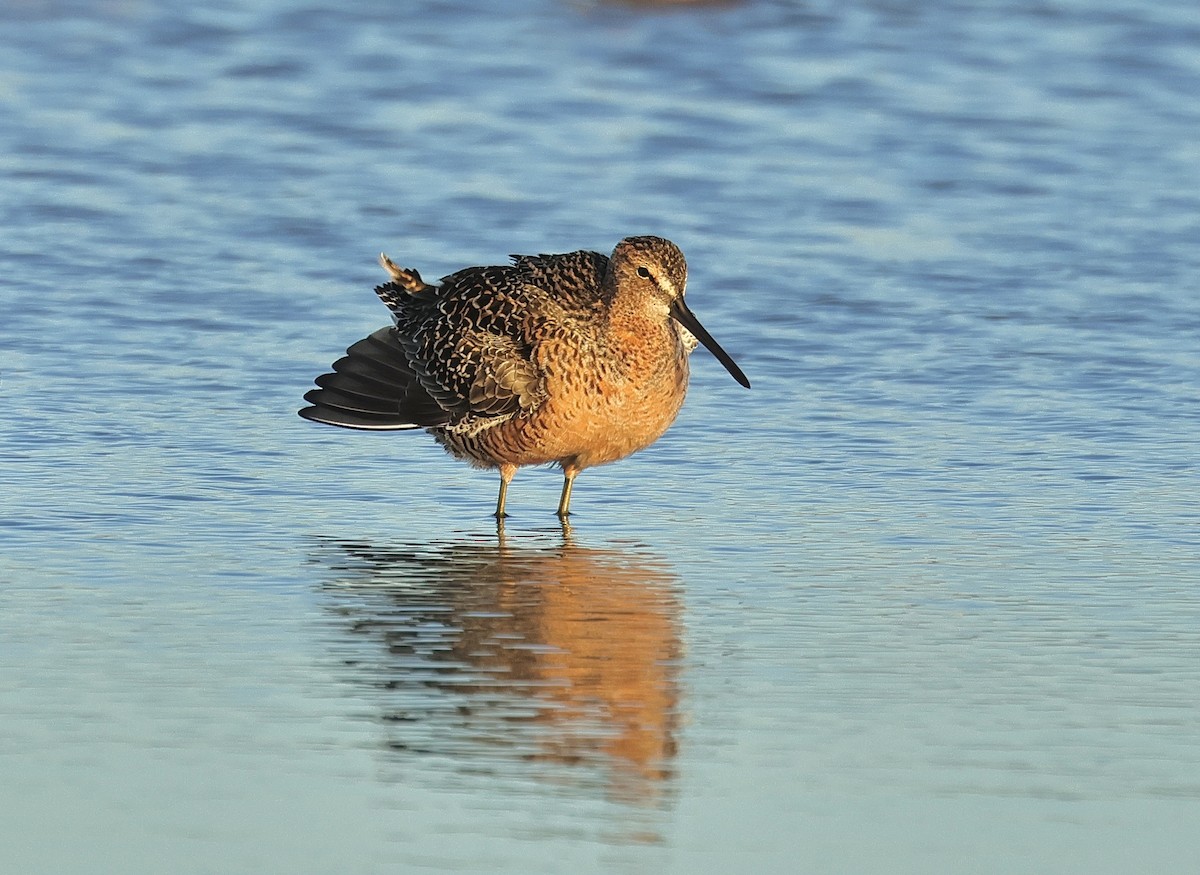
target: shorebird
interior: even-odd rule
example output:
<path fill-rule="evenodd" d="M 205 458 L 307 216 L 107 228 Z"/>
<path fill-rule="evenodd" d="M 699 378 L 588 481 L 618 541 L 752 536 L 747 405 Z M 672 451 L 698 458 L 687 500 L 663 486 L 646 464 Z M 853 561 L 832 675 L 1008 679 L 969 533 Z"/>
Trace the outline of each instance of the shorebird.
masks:
<path fill-rule="evenodd" d="M 384 254 L 379 261 L 392 278 L 375 291 L 391 312 L 394 323 L 353 344 L 304 397 L 311 405 L 298 411 L 305 419 L 353 429 L 380 430 L 427 429 L 449 453 L 478 467 L 499 470 L 501 483 L 494 516 L 504 519 L 508 486 L 519 466 L 556 463 L 565 476 L 557 513 L 566 520 L 574 481 L 580 470 L 622 459 L 653 444 L 675 420 L 687 392 L 689 355 L 701 342 L 743 387 L 751 386 L 743 372 L 685 305 L 686 261 L 677 245 L 661 237 L 641 236 L 624 238 L 609 256 L 585 250 L 553 255 L 512 255 L 512 265 L 464 268 L 431 286 L 415 270 L 399 267 Z"/>

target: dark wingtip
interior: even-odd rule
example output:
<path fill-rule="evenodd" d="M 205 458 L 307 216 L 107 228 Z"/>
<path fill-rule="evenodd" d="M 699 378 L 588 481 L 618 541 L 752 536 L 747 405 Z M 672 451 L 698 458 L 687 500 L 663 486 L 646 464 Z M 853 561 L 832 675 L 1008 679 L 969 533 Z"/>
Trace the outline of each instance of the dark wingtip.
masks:
<path fill-rule="evenodd" d="M 317 388 L 309 389 L 303 398 L 310 405 L 298 410 L 299 417 L 313 422 L 361 430 L 406 430 L 446 424 L 450 417 L 417 382 L 391 326 L 380 329 L 352 345 L 345 356 L 333 364 L 334 371 L 316 377 Z"/>

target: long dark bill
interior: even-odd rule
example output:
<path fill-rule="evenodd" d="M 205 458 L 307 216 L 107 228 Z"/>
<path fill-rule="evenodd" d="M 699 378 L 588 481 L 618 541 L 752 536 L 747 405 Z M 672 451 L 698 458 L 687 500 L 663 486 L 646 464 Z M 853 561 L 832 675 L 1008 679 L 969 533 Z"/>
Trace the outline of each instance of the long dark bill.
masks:
<path fill-rule="evenodd" d="M 750 381 L 734 361 L 706 330 L 680 297 L 675 299 L 671 306 L 670 315 L 701 342 L 717 359 L 738 382 L 746 388 L 750 388 Z"/>

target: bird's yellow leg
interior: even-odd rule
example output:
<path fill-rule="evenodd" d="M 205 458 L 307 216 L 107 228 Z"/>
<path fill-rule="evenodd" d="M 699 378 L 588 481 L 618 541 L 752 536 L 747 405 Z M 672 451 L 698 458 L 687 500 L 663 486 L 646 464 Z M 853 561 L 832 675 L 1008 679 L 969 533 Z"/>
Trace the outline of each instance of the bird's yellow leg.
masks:
<path fill-rule="evenodd" d="M 557 512 L 559 518 L 565 520 L 569 515 L 569 507 L 573 483 L 575 478 L 579 472 L 579 469 L 573 466 L 564 466 L 564 483 Z"/>
<path fill-rule="evenodd" d="M 505 509 L 506 499 L 509 484 L 513 477 L 516 471 L 516 465 L 500 465 L 500 472 L 501 480 L 495 513 L 496 519 L 503 519 L 506 515 Z"/>

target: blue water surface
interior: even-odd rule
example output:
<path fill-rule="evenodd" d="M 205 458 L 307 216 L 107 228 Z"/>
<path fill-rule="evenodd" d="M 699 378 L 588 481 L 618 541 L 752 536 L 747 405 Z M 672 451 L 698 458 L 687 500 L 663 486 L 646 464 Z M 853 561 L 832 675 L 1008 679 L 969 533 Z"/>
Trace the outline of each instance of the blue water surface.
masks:
<path fill-rule="evenodd" d="M 1200 102 L 1200 19 L 1191 0 L 654 3 L 484 2 L 29 0 L 0 8 L 0 496 L 0 870 L 7 872 L 393 872 L 1116 873 L 1190 870 L 1200 852 Z M 557 473 L 524 469 L 513 482 L 504 532 L 490 519 L 497 479 L 445 456 L 425 434 L 355 434 L 299 420 L 302 394 L 348 344 L 385 323 L 375 256 L 381 249 L 430 278 L 516 253 L 601 249 L 643 232 L 670 237 L 689 255 L 689 304 L 754 382 L 746 392 L 702 349 L 693 358 L 690 398 L 673 430 L 647 452 L 579 477 L 569 531 L 554 518 Z"/>

